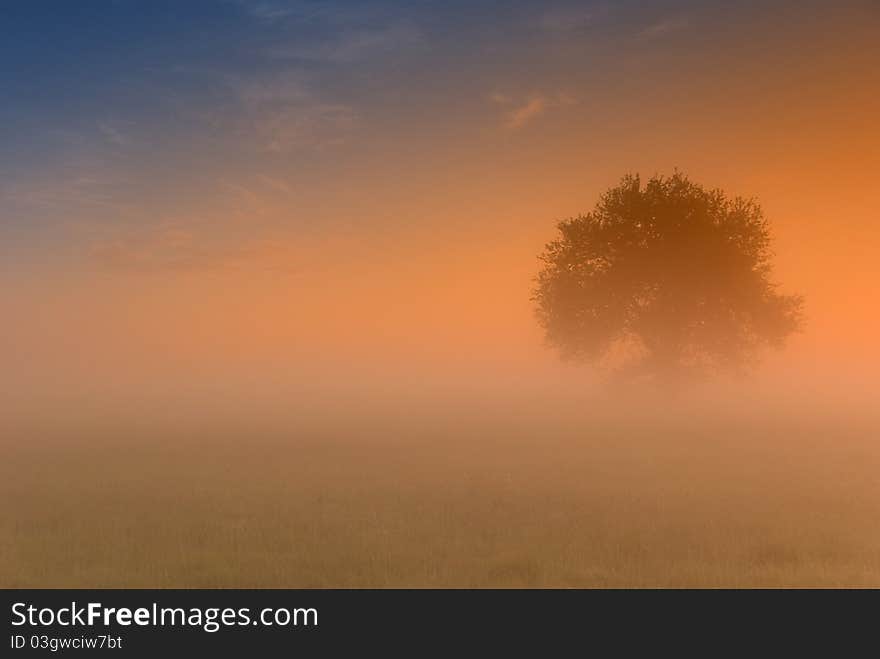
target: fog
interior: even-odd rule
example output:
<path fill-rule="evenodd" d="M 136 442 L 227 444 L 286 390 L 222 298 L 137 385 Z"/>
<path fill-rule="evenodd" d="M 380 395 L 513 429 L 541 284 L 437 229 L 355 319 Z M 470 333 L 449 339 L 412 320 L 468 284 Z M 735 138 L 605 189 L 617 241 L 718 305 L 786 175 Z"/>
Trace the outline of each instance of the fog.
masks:
<path fill-rule="evenodd" d="M 880 171 L 875 5 L 869 2 L 755 5 L 694 3 L 611 5 L 568 27 L 539 3 L 507 12 L 406 9 L 406 38 L 349 53 L 338 46 L 354 34 L 400 35 L 383 12 L 344 12 L 318 30 L 292 12 L 277 22 L 248 13 L 245 3 L 121 9 L 106 21 L 59 13 L 56 40 L 31 39 L 48 21 L 41 13 L 10 17 L 10 60 L 30 63 L 9 78 L 2 126 L 9 156 L 0 165 L 0 586 L 880 586 L 880 421 L 875 389 L 880 366 L 876 171 Z M 760 201 L 772 234 L 772 284 L 804 299 L 804 327 L 743 372 L 675 385 L 611 381 L 588 363 L 563 362 L 545 341 L 532 298 L 541 253 L 560 221 L 586 212 L 626 174 L 670 174 L 679 169 L 707 188 Z M 306 64 L 278 51 L 302 32 L 314 41 Z"/>

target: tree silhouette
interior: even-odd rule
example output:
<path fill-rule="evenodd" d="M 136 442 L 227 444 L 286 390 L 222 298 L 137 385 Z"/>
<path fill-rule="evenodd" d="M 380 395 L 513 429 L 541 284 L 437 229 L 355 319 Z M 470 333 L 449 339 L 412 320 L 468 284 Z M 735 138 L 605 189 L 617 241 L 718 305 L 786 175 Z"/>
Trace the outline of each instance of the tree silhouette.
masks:
<path fill-rule="evenodd" d="M 594 362 L 605 371 L 625 376 L 643 375 L 664 381 L 726 369 L 740 370 L 752 364 L 763 346 L 778 346 L 801 325 L 802 298 L 780 294 L 771 279 L 769 226 L 757 201 L 737 197 L 730 200 L 721 190 L 707 190 L 678 172 L 670 177 L 654 176 L 643 186 L 639 176 L 626 175 L 618 186 L 607 191 L 591 213 L 558 223 L 560 237 L 546 245 L 533 298 L 547 340 L 564 358 Z"/>

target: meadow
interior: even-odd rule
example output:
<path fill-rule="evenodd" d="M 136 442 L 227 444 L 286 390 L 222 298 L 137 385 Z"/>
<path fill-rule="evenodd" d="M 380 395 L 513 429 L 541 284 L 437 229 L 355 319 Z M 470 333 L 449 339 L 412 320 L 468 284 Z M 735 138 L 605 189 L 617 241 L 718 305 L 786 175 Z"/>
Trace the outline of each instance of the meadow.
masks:
<path fill-rule="evenodd" d="M 829 412 L 766 409 L 689 414 L 685 410 L 635 413 L 621 408 L 588 411 L 577 405 L 562 412 L 541 406 L 471 402 L 449 406 L 330 410 L 282 423 L 204 423 L 126 424 L 123 419 L 73 426 L 20 429 L 0 442 L 0 587 L 13 587 L 841 587 L 880 586 L 880 446 L 873 421 Z"/>

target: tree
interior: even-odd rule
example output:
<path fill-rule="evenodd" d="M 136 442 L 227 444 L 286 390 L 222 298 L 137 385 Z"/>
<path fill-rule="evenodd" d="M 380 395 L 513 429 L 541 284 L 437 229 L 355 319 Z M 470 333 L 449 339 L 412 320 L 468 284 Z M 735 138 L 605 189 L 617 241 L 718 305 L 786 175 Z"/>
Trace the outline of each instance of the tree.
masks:
<path fill-rule="evenodd" d="M 770 228 L 758 203 L 754 199 L 728 198 L 721 190 L 707 190 L 676 171 L 672 177 L 654 176 L 643 186 L 639 176 L 629 175 L 602 196 L 592 212 L 558 223 L 559 237 L 546 245 L 533 297 L 548 342 L 565 358 L 593 362 L 606 371 L 625 376 L 642 375 L 664 381 L 729 369 L 740 370 L 752 364 L 764 346 L 778 346 L 802 324 L 802 298 L 780 294 L 771 279 Z"/>

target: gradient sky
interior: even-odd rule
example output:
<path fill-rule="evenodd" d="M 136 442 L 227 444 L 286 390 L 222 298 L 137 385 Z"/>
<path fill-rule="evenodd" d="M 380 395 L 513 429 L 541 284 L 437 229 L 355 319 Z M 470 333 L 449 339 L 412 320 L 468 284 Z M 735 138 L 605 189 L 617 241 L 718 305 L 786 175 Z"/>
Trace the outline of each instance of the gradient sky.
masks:
<path fill-rule="evenodd" d="M 880 169 L 880 8 L 874 0 L 831 2 L 304 2 L 289 0 L 44 2 L 6 1 L 0 7 L 0 300 L 5 311 L 2 392 L 165 388 L 175 383 L 234 380 L 246 388 L 294 378 L 357 381 L 368 387 L 397 373 L 415 381 L 429 373 L 491 374 L 510 382 L 558 375 L 531 315 L 529 293 L 542 245 L 553 237 L 555 221 L 590 210 L 600 192 L 628 172 L 669 173 L 676 167 L 707 186 L 760 199 L 775 229 L 778 278 L 785 291 L 805 294 L 809 325 L 785 353 L 806 369 L 837 366 L 874 372 L 880 360 L 876 298 L 880 249 L 876 174 Z"/>

